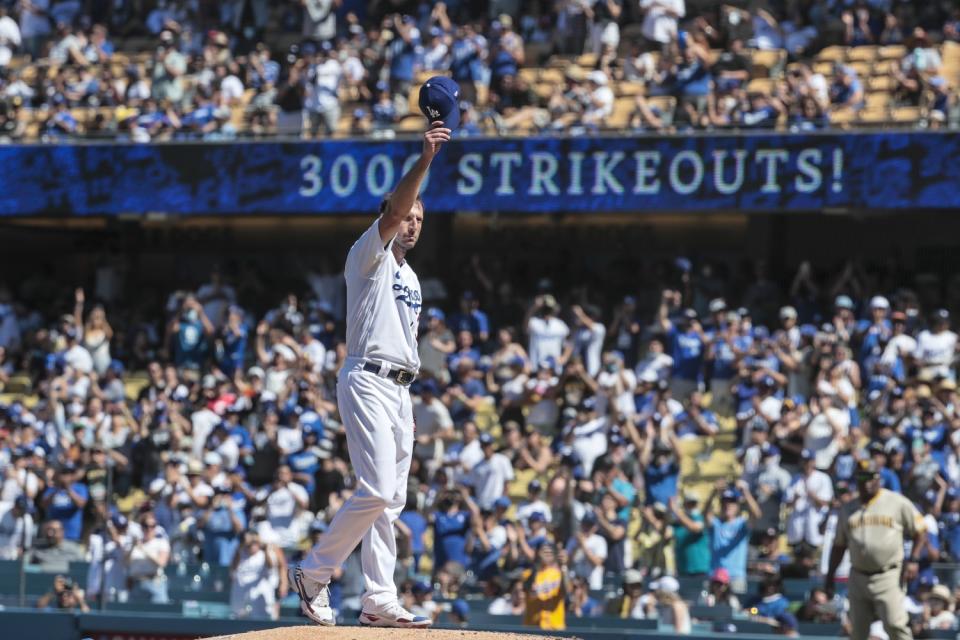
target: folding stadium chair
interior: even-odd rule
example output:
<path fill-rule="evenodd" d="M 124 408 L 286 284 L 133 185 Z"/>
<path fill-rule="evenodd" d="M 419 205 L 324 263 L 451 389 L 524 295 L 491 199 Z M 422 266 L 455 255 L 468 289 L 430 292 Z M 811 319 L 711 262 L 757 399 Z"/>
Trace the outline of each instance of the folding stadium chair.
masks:
<path fill-rule="evenodd" d="M 750 93 L 761 93 L 765 95 L 771 95 L 776 82 L 770 78 L 754 78 L 747 84 L 747 91 Z"/>
<path fill-rule="evenodd" d="M 864 78 L 870 76 L 872 72 L 873 66 L 870 62 L 858 61 L 849 61 L 847 64 L 857 73 L 859 77 Z"/>
<path fill-rule="evenodd" d="M 889 121 L 888 111 L 885 105 L 871 108 L 869 105 L 859 113 L 858 118 L 855 125 L 865 127 L 875 127 L 883 125 Z"/>
<path fill-rule="evenodd" d="M 902 59 L 906 55 L 907 51 L 905 45 L 887 45 L 879 48 L 876 55 L 881 59 L 887 60 L 891 59 L 898 60 Z"/>
<path fill-rule="evenodd" d="M 773 77 L 782 73 L 786 58 L 786 51 L 777 49 L 778 50 L 756 50 L 752 52 L 751 61 L 752 69 L 751 76 L 769 77 Z"/>
<path fill-rule="evenodd" d="M 889 100 L 889 93 L 895 89 L 896 85 L 896 80 L 892 76 L 886 75 L 877 75 L 868 79 L 867 83 L 867 87 L 870 92 L 882 93 L 886 93 Z"/>
<path fill-rule="evenodd" d="M 597 55 L 593 53 L 584 53 L 577 57 L 576 62 L 579 66 L 586 68 L 595 68 L 597 61 Z"/>
<path fill-rule="evenodd" d="M 857 116 L 857 112 L 853 109 L 848 107 L 844 107 L 830 113 L 830 124 L 841 127 L 847 126 L 856 120 Z"/>
<path fill-rule="evenodd" d="M 624 81 L 617 84 L 615 88 L 615 93 L 619 96 L 635 96 L 643 93 L 645 85 L 643 82 L 634 82 Z"/>
<path fill-rule="evenodd" d="M 890 120 L 895 123 L 909 123 L 911 124 L 919 122 L 921 115 L 921 111 L 919 107 L 907 106 L 909 107 L 898 107 L 891 110 L 890 116 Z"/>
<path fill-rule="evenodd" d="M 856 61 L 871 62 L 877 59 L 879 47 L 875 45 L 864 45 L 854 47 L 848 50 L 847 59 L 850 61 Z"/>
<path fill-rule="evenodd" d="M 890 101 L 891 95 L 886 91 L 870 91 L 865 96 L 865 105 L 867 109 L 877 109 L 886 108 Z"/>
<path fill-rule="evenodd" d="M 816 57 L 817 61 L 838 62 L 844 62 L 847 58 L 848 47 L 835 45 L 826 47 Z"/>

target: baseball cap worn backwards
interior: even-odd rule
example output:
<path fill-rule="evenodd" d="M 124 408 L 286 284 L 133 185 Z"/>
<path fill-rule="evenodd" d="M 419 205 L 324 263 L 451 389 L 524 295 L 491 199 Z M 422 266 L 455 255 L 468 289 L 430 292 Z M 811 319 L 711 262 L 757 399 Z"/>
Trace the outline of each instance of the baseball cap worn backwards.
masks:
<path fill-rule="evenodd" d="M 443 122 L 445 127 L 452 130 L 457 128 L 460 122 L 459 103 L 460 88 L 454 80 L 445 76 L 434 76 L 426 81 L 421 87 L 419 95 L 419 106 L 422 112 L 431 123 L 439 120 Z"/>

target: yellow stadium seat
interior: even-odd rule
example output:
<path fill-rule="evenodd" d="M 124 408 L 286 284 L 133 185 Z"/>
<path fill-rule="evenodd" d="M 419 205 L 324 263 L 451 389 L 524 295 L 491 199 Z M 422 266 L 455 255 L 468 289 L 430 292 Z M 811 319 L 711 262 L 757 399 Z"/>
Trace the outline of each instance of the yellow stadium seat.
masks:
<path fill-rule="evenodd" d="M 831 62 L 818 62 L 813 65 L 813 71 L 826 77 L 832 76 L 834 64 Z"/>
<path fill-rule="evenodd" d="M 645 86 L 643 82 L 631 82 L 625 81 L 619 83 L 616 87 L 616 94 L 622 96 L 635 96 L 644 93 Z"/>
<path fill-rule="evenodd" d="M 864 78 L 870 76 L 872 72 L 872 64 L 868 62 L 857 61 L 855 62 L 848 62 L 848 66 L 850 66 L 857 74 L 860 78 Z"/>
<path fill-rule="evenodd" d="M 893 122 L 902 123 L 914 123 L 919 121 L 921 116 L 921 111 L 919 107 L 898 107 L 891 110 L 890 118 Z"/>
<path fill-rule="evenodd" d="M 868 89 L 872 92 L 891 92 L 896 86 L 896 80 L 892 76 L 885 75 L 881 76 L 874 76 L 868 79 Z"/>
<path fill-rule="evenodd" d="M 556 84 L 564 84 L 564 73 L 565 69 L 553 68 L 542 69 L 540 74 L 539 81 L 542 82 Z M 576 65 L 568 65 L 567 68 L 569 68 Z"/>
<path fill-rule="evenodd" d="M 615 99 L 612 115 L 608 118 L 607 127 L 614 129 L 620 129 L 624 128 L 628 125 L 630 117 L 635 109 L 635 98 L 627 96 Z"/>
<path fill-rule="evenodd" d="M 519 69 L 518 76 L 520 79 L 532 85 L 539 81 L 540 69 L 538 68 L 533 68 L 528 67 Z"/>
<path fill-rule="evenodd" d="M 402 118 L 399 122 L 396 127 L 397 130 L 403 132 L 422 131 L 424 126 L 424 117 L 418 113 L 413 113 Z"/>
<path fill-rule="evenodd" d="M 868 106 L 859 113 L 857 124 L 864 126 L 874 126 L 881 125 L 887 122 L 889 118 L 887 109 L 885 107 L 870 107 L 868 101 Z"/>
<path fill-rule="evenodd" d="M 857 115 L 856 111 L 848 107 L 843 107 L 830 113 L 830 122 L 832 125 L 841 126 L 848 125 L 856 119 Z"/>
<path fill-rule="evenodd" d="M 835 45 L 824 48 L 817 56 L 817 61 L 840 62 L 846 61 L 848 48 L 844 46 Z"/>
<path fill-rule="evenodd" d="M 576 64 L 582 67 L 587 68 L 594 68 L 597 63 L 597 55 L 593 53 L 585 53 L 577 57 Z"/>
<path fill-rule="evenodd" d="M 865 99 L 866 107 L 870 109 L 882 108 L 886 108 L 890 101 L 890 93 L 883 91 L 879 91 L 877 92 L 870 92 L 865 95 Z"/>
<path fill-rule="evenodd" d="M 871 45 L 852 47 L 848 52 L 847 57 L 848 61 L 855 61 L 872 62 L 877 58 L 879 46 Z"/>
<path fill-rule="evenodd" d="M 749 82 L 747 86 L 747 91 L 750 93 L 761 93 L 765 95 L 770 95 L 772 92 L 776 82 L 770 78 L 755 78 Z"/>
<path fill-rule="evenodd" d="M 421 84 L 415 84 L 412 89 L 410 94 L 408 97 L 408 111 L 410 112 L 419 113 L 419 95 Z"/>
<path fill-rule="evenodd" d="M 905 45 L 888 45 L 878 48 L 877 55 L 880 59 L 889 60 L 900 60 L 906 55 L 907 51 Z"/>
<path fill-rule="evenodd" d="M 786 51 L 782 50 L 755 50 L 752 54 L 751 61 L 753 69 L 752 75 L 756 76 L 767 77 L 776 75 L 781 72 L 786 59 Z"/>
<path fill-rule="evenodd" d="M 551 83 L 540 82 L 533 85 L 533 89 L 537 96 L 544 100 L 548 99 L 553 94 L 554 90 L 558 85 Z"/>
<path fill-rule="evenodd" d="M 4 393 L 21 394 L 29 394 L 32 389 L 32 382 L 30 377 L 25 374 L 13 374 L 3 388 Z"/>

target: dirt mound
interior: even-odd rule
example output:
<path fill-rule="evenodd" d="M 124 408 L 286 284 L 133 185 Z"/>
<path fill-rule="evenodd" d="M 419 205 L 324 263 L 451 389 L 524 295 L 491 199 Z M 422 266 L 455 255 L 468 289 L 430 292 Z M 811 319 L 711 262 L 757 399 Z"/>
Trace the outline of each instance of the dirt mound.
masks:
<path fill-rule="evenodd" d="M 356 626 L 323 627 L 319 626 L 292 626 L 217 637 L 208 640 L 530 640 L 547 637 L 524 634 L 485 632 L 454 629 L 413 629 L 367 628 Z"/>

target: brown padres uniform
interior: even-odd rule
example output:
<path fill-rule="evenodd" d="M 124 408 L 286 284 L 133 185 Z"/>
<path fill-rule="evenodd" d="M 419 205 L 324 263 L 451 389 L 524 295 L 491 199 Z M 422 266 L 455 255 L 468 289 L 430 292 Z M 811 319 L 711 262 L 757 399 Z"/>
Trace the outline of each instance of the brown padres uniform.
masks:
<path fill-rule="evenodd" d="M 910 640 L 912 636 L 900 582 L 905 538 L 911 539 L 924 528 L 923 517 L 910 501 L 900 494 L 881 489 L 869 502 L 863 504 L 859 498 L 843 506 L 841 510 L 837 535 L 837 545 L 846 545 L 849 551 L 852 569 L 848 581 L 852 640 L 867 640 L 871 623 L 879 618 L 891 640 Z"/>

